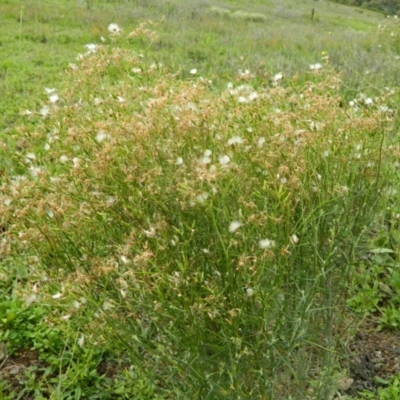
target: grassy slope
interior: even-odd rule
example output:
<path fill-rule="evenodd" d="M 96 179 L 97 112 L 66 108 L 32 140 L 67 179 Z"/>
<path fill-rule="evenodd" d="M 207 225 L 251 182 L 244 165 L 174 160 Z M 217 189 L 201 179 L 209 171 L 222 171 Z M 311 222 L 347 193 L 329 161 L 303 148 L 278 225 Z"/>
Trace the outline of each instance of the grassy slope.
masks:
<path fill-rule="evenodd" d="M 268 1 L 211 3 L 204 1 L 159 3 L 154 1 L 129 3 L 121 2 L 107 3 L 93 0 L 90 10 L 84 2 L 48 1 L 29 0 L 20 3 L 6 2 L 0 5 L 2 29 L 0 35 L 2 58 L 0 66 L 2 92 L 6 94 L 0 101 L 0 114 L 4 119 L 1 126 L 11 129 L 19 111 L 39 103 L 44 87 L 60 86 L 60 71 L 75 59 L 76 55 L 85 51 L 84 45 L 88 43 L 100 43 L 100 36 L 106 36 L 106 27 L 111 22 L 117 22 L 128 32 L 140 22 L 150 19 L 157 21 L 163 20 L 157 29 L 161 38 L 149 51 L 158 59 L 169 65 L 182 67 L 184 77 L 190 68 L 197 67 L 200 73 L 219 81 L 226 81 L 239 69 L 249 68 L 262 76 L 265 72 L 274 73 L 281 71 L 290 74 L 307 69 L 309 64 L 319 61 L 322 51 L 329 52 L 332 62 L 341 70 L 346 72 L 345 80 L 351 89 L 365 90 L 370 85 L 365 76 L 366 70 L 374 74 L 374 82 L 387 86 L 397 83 L 399 74 L 386 50 L 378 48 L 379 42 L 371 36 L 382 19 L 381 15 L 335 4 L 325 1 Z M 209 10 L 213 7 L 233 11 L 241 11 L 260 14 L 266 19 L 262 22 L 253 22 L 240 18 L 224 18 Z M 316 9 L 314 22 L 310 18 L 311 8 Z"/>

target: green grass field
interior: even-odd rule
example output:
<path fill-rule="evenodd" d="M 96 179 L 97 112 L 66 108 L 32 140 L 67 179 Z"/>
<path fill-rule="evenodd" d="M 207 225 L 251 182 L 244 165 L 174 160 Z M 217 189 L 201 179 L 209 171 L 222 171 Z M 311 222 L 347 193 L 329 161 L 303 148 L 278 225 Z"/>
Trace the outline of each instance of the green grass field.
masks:
<path fill-rule="evenodd" d="M 1 48 L 3 56 L 0 67 L 2 89 L 4 94 L 0 104 L 0 113 L 4 119 L 2 126 L 10 130 L 18 118 L 18 110 L 22 110 L 40 102 L 41 88 L 63 85 L 63 71 L 69 63 L 75 62 L 77 55 L 85 52 L 85 45 L 89 43 L 100 43 L 100 36 L 107 36 L 107 25 L 113 21 L 117 22 L 127 33 L 140 23 L 149 19 L 156 23 L 159 39 L 149 48 L 143 47 L 141 42 L 119 42 L 120 46 L 147 52 L 185 77 L 190 69 L 197 68 L 201 74 L 209 76 L 220 86 L 225 83 L 240 69 L 249 69 L 261 77 L 282 71 L 291 75 L 308 69 L 309 64 L 318 62 L 323 51 L 329 52 L 331 59 L 337 69 L 345 72 L 345 82 L 351 94 L 361 91 L 375 90 L 380 87 L 398 84 L 398 64 L 378 33 L 378 26 L 385 18 L 381 15 L 324 1 L 274 2 L 234 2 L 209 4 L 205 1 L 191 2 L 113 1 L 31 1 L 22 2 L 4 1 L 1 6 L 2 29 L 0 35 Z M 251 15 L 262 16 L 261 22 L 251 20 Z M 314 7 L 316 12 L 312 21 L 310 12 Z M 374 74 L 373 84 L 368 74 Z"/>
<path fill-rule="evenodd" d="M 294 399 L 396 399 L 399 391 L 398 332 L 400 321 L 399 227 L 398 126 L 400 27 L 397 18 L 323 1 L 104 1 L 4 1 L 0 2 L 0 75 L 1 79 L 0 124 L 0 399 Z"/>

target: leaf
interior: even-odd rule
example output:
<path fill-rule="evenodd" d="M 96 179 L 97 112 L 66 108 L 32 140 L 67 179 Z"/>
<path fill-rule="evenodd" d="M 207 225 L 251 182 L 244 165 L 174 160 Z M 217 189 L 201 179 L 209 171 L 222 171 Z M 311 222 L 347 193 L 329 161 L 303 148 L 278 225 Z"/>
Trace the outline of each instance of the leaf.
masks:
<path fill-rule="evenodd" d="M 374 379 L 376 382 L 384 385 L 388 385 L 390 383 L 389 381 L 379 377 L 380 376 L 375 376 Z"/>
<path fill-rule="evenodd" d="M 8 311 L 7 314 L 7 321 L 8 323 L 13 321 L 13 319 L 14 321 L 16 317 L 16 313 L 13 311 Z"/>
<path fill-rule="evenodd" d="M 375 254 L 392 253 L 394 253 L 394 250 L 387 248 L 375 248 L 377 249 L 373 249 L 369 251 Z"/>

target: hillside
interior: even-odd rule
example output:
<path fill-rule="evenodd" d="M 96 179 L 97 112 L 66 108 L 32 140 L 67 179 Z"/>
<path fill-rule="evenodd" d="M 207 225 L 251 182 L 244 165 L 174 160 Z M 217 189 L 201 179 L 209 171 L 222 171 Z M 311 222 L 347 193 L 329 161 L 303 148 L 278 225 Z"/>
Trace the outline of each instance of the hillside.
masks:
<path fill-rule="evenodd" d="M 261 76 L 266 73 L 273 74 L 280 71 L 289 75 L 306 70 L 309 64 L 320 61 L 322 51 L 328 53 L 334 66 L 345 73 L 345 81 L 350 89 L 370 86 L 366 74 L 374 73 L 374 80 L 386 86 L 397 84 L 400 75 L 389 50 L 381 46 L 377 28 L 383 18 L 380 14 L 337 5 L 323 0 L 318 1 L 231 2 L 210 5 L 205 1 L 180 2 L 172 1 L 161 5 L 157 2 L 133 2 L 131 7 L 124 2 L 89 1 L 85 2 L 41 1 L 30 0 L 20 5 L 11 1 L 0 4 L 2 29 L 0 35 L 3 57 L 0 66 L 2 91 L 8 95 L 0 100 L 0 126 L 9 130 L 18 119 L 18 113 L 38 102 L 39 92 L 46 86 L 62 85 L 62 71 L 82 53 L 88 43 L 102 44 L 100 38 L 108 33 L 106 28 L 110 21 L 116 22 L 127 32 L 140 22 L 150 19 L 157 23 L 158 40 L 151 46 L 141 50 L 170 66 L 180 68 L 182 76 L 195 67 L 221 84 L 225 84 L 238 69 L 249 69 Z M 131 42 L 119 44 L 128 48 L 140 48 L 140 43 Z M 310 19 L 314 8 L 314 19 Z"/>
<path fill-rule="evenodd" d="M 399 13 L 400 9 L 400 3 L 396 0 L 332 0 L 338 3 L 353 6 L 361 7 L 367 9 L 378 11 L 391 15 L 395 15 Z"/>

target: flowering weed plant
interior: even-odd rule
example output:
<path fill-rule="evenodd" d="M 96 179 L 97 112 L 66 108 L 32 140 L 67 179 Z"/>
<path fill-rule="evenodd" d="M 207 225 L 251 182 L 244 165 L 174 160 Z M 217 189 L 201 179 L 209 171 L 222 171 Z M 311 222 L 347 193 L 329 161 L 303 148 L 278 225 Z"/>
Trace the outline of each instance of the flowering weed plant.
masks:
<path fill-rule="evenodd" d="M 98 45 L 69 70 L 67 89 L 51 97 L 41 123 L 34 129 L 21 127 L 18 132 L 25 144 L 12 158 L 12 167 L 1 183 L 0 212 L 3 232 L 2 255 L 22 254 L 31 273 L 38 277 L 34 297 L 26 290 L 19 294 L 30 302 L 46 301 L 58 305 L 59 317 L 85 329 L 77 344 L 83 348 L 89 342 L 120 354 L 127 368 L 126 375 L 137 394 L 151 387 L 150 398 L 264 398 L 279 399 L 326 398 L 338 388 L 334 377 L 340 362 L 337 345 L 345 331 L 342 318 L 347 281 L 360 244 L 382 210 L 382 195 L 387 188 L 391 166 L 389 161 L 398 155 L 398 147 L 391 144 L 392 113 L 380 108 L 385 98 L 376 98 L 373 103 L 356 109 L 344 104 L 340 95 L 341 78 L 327 64 L 309 71 L 303 77 L 253 83 L 251 75 L 244 86 L 240 77 L 223 91 L 212 90 L 210 81 L 195 72 L 187 81 L 178 79 L 174 72 L 136 52 Z M 123 33 L 118 25 L 108 26 L 114 37 Z"/>

